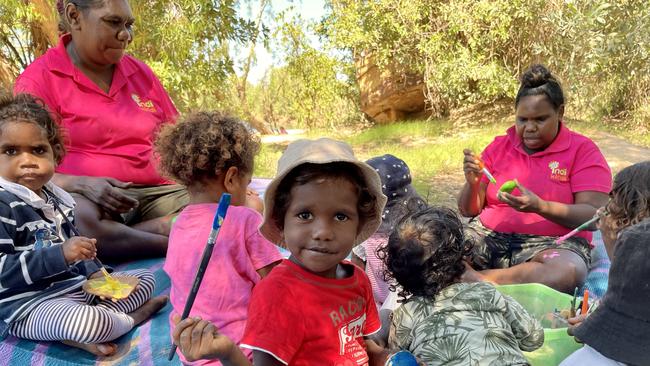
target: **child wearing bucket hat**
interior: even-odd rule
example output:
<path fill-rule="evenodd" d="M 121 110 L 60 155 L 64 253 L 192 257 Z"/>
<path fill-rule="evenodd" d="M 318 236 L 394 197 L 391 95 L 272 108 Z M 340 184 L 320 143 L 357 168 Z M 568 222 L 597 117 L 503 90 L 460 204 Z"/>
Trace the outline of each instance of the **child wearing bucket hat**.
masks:
<path fill-rule="evenodd" d="M 279 161 L 277 175 L 269 185 L 265 195 L 265 216 L 261 230 L 268 239 L 286 247 L 291 253 L 289 259 L 282 261 L 254 290 L 249 310 L 249 316 L 242 346 L 253 350 L 253 363 L 258 366 L 263 365 L 379 365 L 386 361 L 387 352 L 365 338 L 381 329 L 369 281 L 361 269 L 344 260 L 353 247 L 369 238 L 380 225 L 382 212 L 386 199 L 381 190 L 380 178 L 373 168 L 355 158 L 351 148 L 345 143 L 324 138 L 316 140 L 299 140 L 290 144 Z M 226 365 L 251 365 L 234 343 L 219 333 L 213 325 L 199 319 L 187 319 L 177 324 L 173 338 L 187 359 L 218 358 Z"/>
<path fill-rule="evenodd" d="M 616 175 L 609 204 L 604 208 L 608 215 L 602 215 L 599 225 L 607 251 L 612 261 L 609 277 L 608 289 L 598 307 L 577 326 L 569 328 L 569 332 L 585 344 L 583 348 L 575 352 L 563 362 L 561 366 L 587 365 L 592 366 L 619 365 L 650 365 L 650 263 L 648 259 L 650 255 L 650 161 L 645 161 L 625 168 Z"/>
<path fill-rule="evenodd" d="M 371 283 L 376 306 L 380 309 L 389 294 L 389 286 L 384 277 L 386 269 L 384 263 L 377 255 L 378 250 L 386 246 L 390 234 L 394 227 L 409 209 L 416 205 L 424 205 L 424 200 L 420 197 L 411 184 L 412 180 L 409 167 L 404 161 L 390 154 L 374 157 L 366 161 L 379 175 L 382 185 L 382 191 L 387 198 L 386 205 L 381 215 L 381 224 L 375 234 L 353 249 L 353 263 L 360 265 L 365 271 Z"/>

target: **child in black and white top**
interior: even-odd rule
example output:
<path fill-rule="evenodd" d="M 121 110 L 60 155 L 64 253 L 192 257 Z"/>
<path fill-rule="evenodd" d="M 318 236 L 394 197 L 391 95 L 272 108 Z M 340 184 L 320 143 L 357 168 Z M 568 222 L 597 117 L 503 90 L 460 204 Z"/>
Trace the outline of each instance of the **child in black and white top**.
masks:
<path fill-rule="evenodd" d="M 140 286 L 126 299 L 115 302 L 97 299 L 81 290 L 81 286 L 86 279 L 101 276 L 100 268 L 92 261 L 96 254 L 95 239 L 70 235 L 75 202 L 69 194 L 51 182 L 56 164 L 61 161 L 65 149 L 58 126 L 41 102 L 26 94 L 0 100 L 0 340 L 8 335 L 39 341 L 60 341 L 101 356 L 110 355 L 116 351 L 115 344 L 107 343 L 126 333 L 166 304 L 166 297 L 151 298 L 154 287 L 154 278 L 150 271 L 142 270 L 128 272 L 140 279 Z"/>

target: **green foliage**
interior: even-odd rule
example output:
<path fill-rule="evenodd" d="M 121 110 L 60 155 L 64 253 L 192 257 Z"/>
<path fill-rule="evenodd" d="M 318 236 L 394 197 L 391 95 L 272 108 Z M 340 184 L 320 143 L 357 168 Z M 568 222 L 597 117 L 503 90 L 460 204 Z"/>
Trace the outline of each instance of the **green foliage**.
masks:
<path fill-rule="evenodd" d="M 2 0 L 0 4 L 0 86 L 8 87 L 13 84 L 13 80 L 18 73 L 38 56 L 38 51 L 47 47 L 47 38 L 42 36 L 44 32 L 43 25 L 46 15 L 52 18 L 53 14 L 42 14 L 38 5 L 42 5 L 42 1 Z"/>
<path fill-rule="evenodd" d="M 288 126 L 310 128 L 328 127 L 332 129 L 347 123 L 357 123 L 362 118 L 357 106 L 358 93 L 354 79 L 349 76 L 354 72 L 350 64 L 340 60 L 312 46 L 309 39 L 310 24 L 304 22 L 298 17 L 285 22 L 282 13 L 278 18 L 279 26 L 272 36 L 279 41 L 279 46 L 284 56 L 284 65 L 271 69 L 260 83 L 254 87 L 255 99 L 250 102 L 257 104 L 252 106 L 266 121 L 276 128 Z"/>
<path fill-rule="evenodd" d="M 255 32 L 256 25 L 238 16 L 237 11 L 238 2 L 234 0 L 215 1 L 209 0 L 132 0 L 130 2 L 137 19 L 134 41 L 130 47 L 130 52 L 151 66 L 170 93 L 177 106 L 180 110 L 224 108 L 231 103 L 228 88 L 233 70 L 233 62 L 229 53 L 229 42 L 246 43 Z"/>
<path fill-rule="evenodd" d="M 330 13 L 323 21 L 322 32 L 337 47 L 351 50 L 356 57 L 372 56 L 380 66 L 400 67 L 423 74 L 426 82 L 430 107 L 439 114 L 446 114 L 453 108 L 469 104 L 490 102 L 515 96 L 518 85 L 517 78 L 526 67 L 535 62 L 545 63 L 563 80 L 571 102 L 568 107 L 574 115 L 596 118 L 606 115 L 639 115 L 635 112 L 646 105 L 650 92 L 650 8 L 645 1 L 628 0 L 617 2 L 602 0 L 455 0 L 447 1 L 421 0 L 384 0 L 368 1 L 330 0 Z M 638 117 L 638 124 L 648 123 L 646 117 Z"/>

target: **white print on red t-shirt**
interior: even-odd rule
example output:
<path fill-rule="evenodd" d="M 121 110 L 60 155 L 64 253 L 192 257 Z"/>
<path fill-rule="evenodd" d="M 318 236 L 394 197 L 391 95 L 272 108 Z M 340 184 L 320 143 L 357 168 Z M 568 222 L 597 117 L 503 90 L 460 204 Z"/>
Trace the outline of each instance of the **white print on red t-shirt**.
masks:
<path fill-rule="evenodd" d="M 369 360 L 365 348 L 359 343 L 363 341 L 363 331 L 365 327 L 366 316 L 365 313 L 346 324 L 343 324 L 338 330 L 340 345 L 340 355 L 344 356 L 348 359 L 355 362 L 354 365 L 365 365 Z"/>
<path fill-rule="evenodd" d="M 362 296 L 358 296 L 357 298 L 349 300 L 346 305 L 342 305 L 336 308 L 329 313 L 331 320 L 335 328 L 342 323 L 347 323 L 351 319 L 357 318 L 357 314 L 361 313 L 365 313 L 366 304 L 366 300 Z"/>

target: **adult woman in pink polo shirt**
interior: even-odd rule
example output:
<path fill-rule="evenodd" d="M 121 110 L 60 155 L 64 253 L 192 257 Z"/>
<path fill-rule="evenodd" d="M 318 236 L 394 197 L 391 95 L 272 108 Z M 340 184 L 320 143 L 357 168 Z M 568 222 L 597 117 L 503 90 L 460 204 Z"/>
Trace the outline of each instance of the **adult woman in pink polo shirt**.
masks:
<path fill-rule="evenodd" d="M 568 129 L 562 121 L 564 110 L 564 96 L 559 83 L 543 65 L 534 65 L 522 75 L 520 88 L 515 100 L 516 122 L 507 132 L 506 136 L 498 136 L 479 156 L 465 149 L 464 170 L 466 180 L 458 199 L 459 211 L 467 217 L 479 217 L 470 224 L 475 230 L 477 238 L 472 265 L 466 272 L 466 279 L 482 279 L 501 284 L 539 282 L 569 294 L 584 282 L 590 260 L 591 233 L 583 232 L 559 245 L 555 244 L 555 240 L 593 217 L 598 209 L 606 204 L 611 186 L 611 172 L 599 148 L 589 139 Z M 505 181 L 518 179 L 517 188 L 511 193 L 499 192 L 499 188 Z M 493 184 L 483 175 L 480 162 L 495 176 L 497 184 Z"/>
<path fill-rule="evenodd" d="M 100 257 L 121 260 L 145 256 L 165 256 L 169 230 L 169 215 L 181 209 L 188 200 L 184 188 L 166 180 L 158 174 L 152 154 L 155 135 L 163 123 L 174 123 L 178 113 L 163 87 L 150 68 L 140 61 L 124 53 L 132 38 L 133 15 L 127 0 L 60 0 L 58 6 L 67 33 L 61 37 L 58 45 L 33 62 L 17 79 L 14 91 L 31 93 L 43 99 L 52 111 L 59 115 L 67 137 L 67 155 L 56 171 L 55 182 L 76 196 L 79 228 L 84 235 L 97 238 Z"/>

